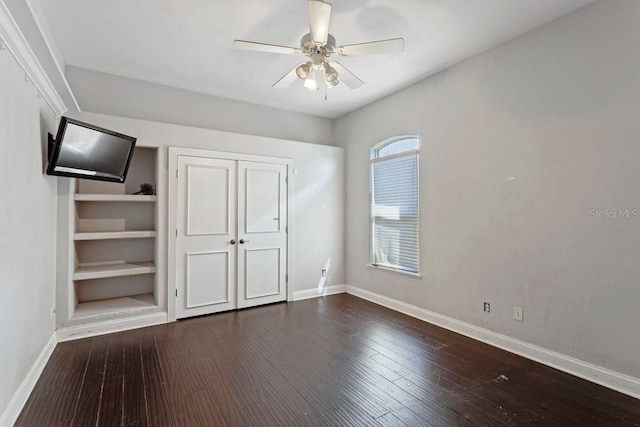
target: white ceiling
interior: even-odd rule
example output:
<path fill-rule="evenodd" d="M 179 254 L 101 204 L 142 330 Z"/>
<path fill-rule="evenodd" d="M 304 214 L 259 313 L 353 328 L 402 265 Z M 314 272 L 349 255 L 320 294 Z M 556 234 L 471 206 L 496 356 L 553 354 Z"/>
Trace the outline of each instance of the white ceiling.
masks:
<path fill-rule="evenodd" d="M 240 39 L 298 47 L 300 38 L 308 32 L 306 0 L 120 0 L 98 1 L 74 0 L 42 0 L 38 3 L 65 64 L 204 93 L 327 118 L 336 118 L 420 80 L 460 61 L 504 42 L 594 1 L 582 0 L 334 0 L 330 30 L 339 46 L 397 37 L 405 38 L 405 52 L 355 57 L 337 57 L 338 61 L 366 83 L 362 88 L 352 90 L 341 84 L 327 92 L 326 101 L 324 85 L 318 92 L 304 89 L 301 81 L 295 81 L 288 89 L 273 89 L 271 85 L 301 61 L 301 57 L 231 49 L 233 40 Z"/>

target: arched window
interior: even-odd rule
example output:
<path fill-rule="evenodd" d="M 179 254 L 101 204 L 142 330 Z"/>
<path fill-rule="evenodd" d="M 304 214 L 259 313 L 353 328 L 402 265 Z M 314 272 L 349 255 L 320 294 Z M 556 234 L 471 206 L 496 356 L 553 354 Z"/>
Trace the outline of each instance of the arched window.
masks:
<path fill-rule="evenodd" d="M 371 265 L 419 275 L 419 169 L 418 162 L 419 138 L 415 136 L 399 136 L 384 141 L 371 148 L 370 157 Z"/>

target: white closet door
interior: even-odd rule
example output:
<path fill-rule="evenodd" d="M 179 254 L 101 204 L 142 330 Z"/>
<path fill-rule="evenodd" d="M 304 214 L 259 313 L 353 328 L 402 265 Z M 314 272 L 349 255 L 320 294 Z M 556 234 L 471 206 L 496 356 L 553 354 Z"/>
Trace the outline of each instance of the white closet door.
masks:
<path fill-rule="evenodd" d="M 287 225 L 287 212 L 286 165 L 239 161 L 238 167 L 238 307 L 242 308 L 286 300 Z"/>
<path fill-rule="evenodd" d="M 178 156 L 177 200 L 176 275 L 176 317 L 180 318 L 213 313 L 236 308 L 236 270 L 237 254 L 236 231 L 237 227 L 236 198 L 237 191 L 236 184 L 237 162 L 232 160 L 222 160 L 202 157 Z"/>

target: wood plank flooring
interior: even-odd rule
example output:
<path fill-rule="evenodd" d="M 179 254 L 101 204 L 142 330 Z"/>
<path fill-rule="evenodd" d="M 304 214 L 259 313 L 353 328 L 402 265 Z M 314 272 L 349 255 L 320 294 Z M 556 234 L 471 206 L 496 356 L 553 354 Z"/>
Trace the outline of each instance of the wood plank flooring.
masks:
<path fill-rule="evenodd" d="M 415 426 L 512 426 L 527 425 L 570 426 L 640 426 L 640 401 L 539 364 L 346 294 L 326 297 L 195 318 L 164 325 L 58 344 L 15 426 Z"/>

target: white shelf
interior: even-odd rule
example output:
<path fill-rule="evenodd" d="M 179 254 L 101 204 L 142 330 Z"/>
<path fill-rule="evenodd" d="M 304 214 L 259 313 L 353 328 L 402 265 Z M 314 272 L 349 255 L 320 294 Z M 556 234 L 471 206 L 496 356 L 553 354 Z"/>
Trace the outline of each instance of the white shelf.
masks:
<path fill-rule="evenodd" d="M 73 314 L 72 319 L 113 316 L 122 314 L 152 311 L 158 308 L 156 304 L 153 294 L 148 294 L 136 295 L 97 301 L 86 302 L 82 302 L 77 305 Z"/>
<path fill-rule="evenodd" d="M 77 193 L 73 196 L 75 201 L 92 201 L 115 202 L 153 202 L 157 201 L 157 195 L 138 195 L 116 194 L 89 194 Z"/>
<path fill-rule="evenodd" d="M 74 240 L 78 241 L 83 240 L 97 240 L 120 239 L 143 238 L 149 238 L 156 237 L 156 231 L 152 230 L 131 230 L 129 231 L 116 231 L 94 232 L 82 232 L 74 234 Z"/>
<path fill-rule="evenodd" d="M 155 273 L 156 269 L 153 262 L 127 263 L 122 262 L 104 265 L 90 266 L 79 266 L 73 274 L 73 280 L 85 280 L 115 277 L 119 277 L 146 274 Z"/>

